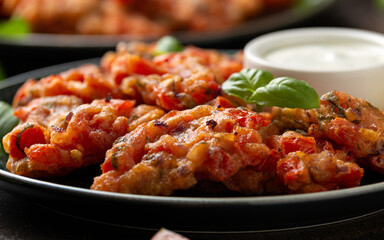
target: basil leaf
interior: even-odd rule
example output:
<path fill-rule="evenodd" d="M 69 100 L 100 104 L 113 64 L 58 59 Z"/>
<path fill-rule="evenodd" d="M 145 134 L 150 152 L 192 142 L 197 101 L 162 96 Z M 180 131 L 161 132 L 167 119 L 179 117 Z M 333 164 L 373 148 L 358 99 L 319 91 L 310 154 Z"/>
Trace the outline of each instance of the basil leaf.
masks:
<path fill-rule="evenodd" d="M 19 120 L 19 119 L 14 116 L 12 107 L 7 103 L 2 101 L 0 101 L 0 140 L 1 138 L 0 145 L 0 168 L 4 168 L 7 160 L 8 156 L 4 150 L 2 143 L 2 138 L 8 133 L 18 124 Z"/>
<path fill-rule="evenodd" d="M 0 64 L 0 81 L 6 78 L 5 72 L 3 68 L 1 62 Z"/>
<path fill-rule="evenodd" d="M 154 52 L 155 55 L 160 55 L 173 52 L 179 52 L 183 50 L 184 48 L 182 45 L 175 37 L 171 36 L 165 36 L 163 37 L 157 41 Z"/>
<path fill-rule="evenodd" d="M 319 97 L 315 90 L 306 82 L 297 80 L 293 78 L 287 77 L 281 77 L 273 80 L 266 85 L 256 89 L 256 90 L 249 99 L 249 101 L 263 106 L 272 106 L 292 108 L 299 108 L 308 109 L 317 108 L 320 106 L 320 102 Z"/>
<path fill-rule="evenodd" d="M 238 73 L 232 74 L 222 85 L 222 89 L 227 93 L 241 98 L 248 103 L 248 100 L 252 95 L 257 88 L 264 86 L 269 83 L 273 79 L 273 75 L 269 72 L 257 69 L 244 69 Z"/>
<path fill-rule="evenodd" d="M 7 37 L 16 37 L 23 36 L 31 32 L 31 28 L 27 21 L 24 20 L 20 18 L 14 17 L 4 21 L 0 22 L 0 36 Z"/>
<path fill-rule="evenodd" d="M 232 74 L 223 84 L 221 89 L 228 94 L 236 96 L 248 103 L 255 103 L 258 110 L 263 106 L 273 106 L 293 108 L 301 108 L 308 109 L 320 107 L 320 102 L 318 94 L 316 92 L 308 83 L 288 77 L 282 77 L 274 79 L 273 75 L 270 72 L 258 69 L 243 69 L 241 72 Z"/>
<path fill-rule="evenodd" d="M 382 13 L 384 10 L 384 0 L 375 0 L 374 2 L 374 6 L 380 10 Z"/>

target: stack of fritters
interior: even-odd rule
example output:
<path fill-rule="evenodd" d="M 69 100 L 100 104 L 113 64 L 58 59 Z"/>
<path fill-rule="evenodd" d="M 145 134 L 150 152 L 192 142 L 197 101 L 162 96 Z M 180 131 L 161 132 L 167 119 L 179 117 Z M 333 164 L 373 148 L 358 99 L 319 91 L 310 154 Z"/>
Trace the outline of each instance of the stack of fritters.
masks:
<path fill-rule="evenodd" d="M 92 164 L 102 164 L 102 174 L 95 179 L 91 189 L 127 193 L 157 195 L 172 195 L 175 191 L 190 189 L 202 182 L 219 183 L 228 190 L 248 195 L 302 193 L 322 191 L 359 186 L 364 173 L 363 167 L 384 173 L 383 112 L 365 101 L 337 91 L 322 95 L 320 108 L 307 110 L 301 109 L 273 108 L 271 112 L 255 112 L 241 101 L 228 96 L 221 90 L 221 85 L 231 74 L 242 70 L 242 54 L 227 55 L 214 50 L 205 50 L 190 46 L 182 51 L 155 56 L 153 44 L 132 43 L 119 45 L 117 51 L 105 54 L 99 65 L 86 65 L 38 80 L 29 80 L 19 90 L 14 99 L 15 114 L 20 120 L 20 124 L 3 139 L 4 148 L 9 154 L 8 169 L 17 174 L 35 177 L 58 176 Z"/>

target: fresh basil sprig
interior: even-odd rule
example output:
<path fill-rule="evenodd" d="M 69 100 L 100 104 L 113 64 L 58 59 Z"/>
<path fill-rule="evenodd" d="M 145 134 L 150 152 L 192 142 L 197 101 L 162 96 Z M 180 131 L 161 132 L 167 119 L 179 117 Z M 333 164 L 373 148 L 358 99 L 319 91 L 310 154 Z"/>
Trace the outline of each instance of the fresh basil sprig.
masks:
<path fill-rule="evenodd" d="M 155 55 L 160 55 L 173 52 L 179 52 L 183 50 L 184 48 L 183 46 L 175 37 L 171 36 L 164 36 L 157 41 L 154 52 Z"/>
<path fill-rule="evenodd" d="M 5 21 L 1 21 L 0 24 L 0 36 L 7 37 L 18 37 L 23 36 L 31 32 L 31 28 L 27 21 L 23 19 L 17 17 L 13 17 Z"/>
<path fill-rule="evenodd" d="M 239 97 L 248 103 L 256 104 L 259 110 L 263 106 L 272 106 L 292 108 L 300 108 L 307 109 L 318 108 L 320 105 L 319 97 L 315 90 L 307 83 L 293 78 L 287 77 L 274 78 L 271 72 L 258 69 L 243 69 L 241 72 L 232 74 L 223 84 L 222 88 L 227 94 Z"/>

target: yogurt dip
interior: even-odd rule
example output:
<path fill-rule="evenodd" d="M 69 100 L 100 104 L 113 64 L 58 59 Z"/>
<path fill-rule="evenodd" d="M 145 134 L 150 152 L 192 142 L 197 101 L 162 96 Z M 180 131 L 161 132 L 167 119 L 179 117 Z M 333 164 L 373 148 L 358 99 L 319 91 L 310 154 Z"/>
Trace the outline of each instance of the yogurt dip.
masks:
<path fill-rule="evenodd" d="M 261 36 L 254 39 L 247 43 L 244 49 L 244 67 L 249 68 L 257 68 L 269 71 L 276 77 L 291 77 L 308 82 L 317 92 L 320 95 L 333 90 L 339 90 L 368 101 L 373 105 L 384 110 L 384 35 L 374 32 L 349 28 L 326 28 L 316 27 L 314 28 L 301 28 L 278 31 Z"/>
<path fill-rule="evenodd" d="M 384 48 L 375 44 L 363 42 L 335 42 L 311 43 L 299 44 L 282 47 L 279 47 L 266 53 L 264 57 L 266 60 L 286 67 L 290 67 L 295 69 L 318 70 L 346 70 L 364 68 L 384 63 Z"/>

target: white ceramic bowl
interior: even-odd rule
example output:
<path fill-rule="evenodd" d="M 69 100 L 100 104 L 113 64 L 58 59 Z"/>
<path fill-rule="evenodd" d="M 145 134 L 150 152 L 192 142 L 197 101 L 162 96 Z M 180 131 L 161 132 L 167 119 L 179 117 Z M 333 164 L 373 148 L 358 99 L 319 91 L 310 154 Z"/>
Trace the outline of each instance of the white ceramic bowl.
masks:
<path fill-rule="evenodd" d="M 298 28 L 300 29 L 285 30 L 272 33 L 261 36 L 251 41 L 245 46 L 244 53 L 244 66 L 248 68 L 259 68 L 272 72 L 275 77 L 286 76 L 306 81 L 321 95 L 329 91 L 336 90 L 343 91 L 352 95 L 365 99 L 375 106 L 384 109 L 384 35 L 372 32 L 362 30 L 343 28 Z M 351 53 L 345 54 L 339 59 L 340 53 L 326 55 L 326 62 L 315 62 L 323 52 L 316 49 L 311 48 L 312 53 L 304 49 L 300 49 L 301 46 L 314 45 L 318 46 L 329 45 L 329 43 L 334 44 L 345 49 L 340 51 L 356 50 L 360 49 L 362 51 L 356 53 L 352 53 L 355 63 L 350 66 L 345 65 L 345 62 L 331 61 L 350 57 Z M 276 59 L 271 59 L 272 54 L 291 47 L 299 47 L 289 54 L 283 57 L 289 56 L 283 61 L 276 61 Z M 374 51 L 359 48 L 360 43 L 365 47 L 369 45 L 373 47 Z M 302 55 L 307 55 L 305 60 L 299 61 Z M 325 48 L 324 52 L 328 50 Z"/>

